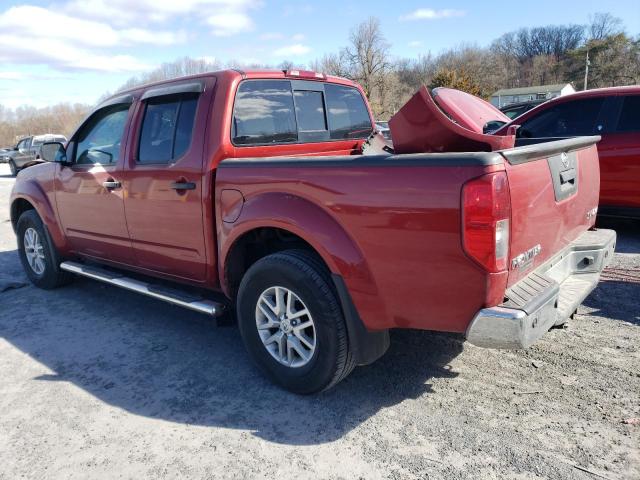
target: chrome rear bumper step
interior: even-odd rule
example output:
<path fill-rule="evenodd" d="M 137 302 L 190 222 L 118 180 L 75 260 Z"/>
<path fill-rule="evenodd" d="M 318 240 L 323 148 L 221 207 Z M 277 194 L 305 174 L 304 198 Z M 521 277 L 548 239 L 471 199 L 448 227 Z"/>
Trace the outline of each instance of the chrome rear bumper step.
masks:
<path fill-rule="evenodd" d="M 60 264 L 60 268 L 66 271 L 110 284 L 176 305 L 216 317 L 222 314 L 224 309 L 222 304 L 214 301 L 194 296 L 188 293 L 148 283 L 128 277 L 122 274 L 97 267 L 90 266 L 75 262 L 65 261 Z"/>
<path fill-rule="evenodd" d="M 480 310 L 476 315 L 468 328 L 466 335 L 469 342 L 481 347 L 513 349 L 526 348 L 536 341 L 553 326 L 563 324 L 597 285 L 601 273 L 613 257 L 616 243 L 616 234 L 613 230 L 599 229 L 585 232 L 558 254 L 540 266 L 506 292 L 507 301 L 500 305 Z"/>

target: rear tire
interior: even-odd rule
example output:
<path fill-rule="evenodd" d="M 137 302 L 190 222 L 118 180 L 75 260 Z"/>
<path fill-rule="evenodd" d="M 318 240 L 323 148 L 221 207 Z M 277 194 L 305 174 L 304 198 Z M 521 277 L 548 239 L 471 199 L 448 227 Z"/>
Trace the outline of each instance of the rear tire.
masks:
<path fill-rule="evenodd" d="M 289 391 L 300 394 L 309 394 L 328 389 L 346 377 L 355 368 L 355 361 L 350 351 L 346 325 L 335 290 L 326 267 L 313 255 L 303 250 L 288 250 L 264 257 L 251 266 L 242 279 L 237 298 L 238 325 L 245 345 L 249 354 L 258 367 L 273 381 Z"/>
<path fill-rule="evenodd" d="M 17 168 L 14 161 L 13 160 L 9 160 L 8 165 L 9 163 L 10 172 L 13 177 L 16 177 L 19 170 Z"/>
<path fill-rule="evenodd" d="M 35 210 L 27 210 L 18 218 L 17 229 L 19 256 L 24 269 L 29 279 L 35 286 L 45 289 L 52 289 L 69 283 L 73 278 L 73 274 L 59 269 L 59 256 L 53 244 L 43 223 Z"/>

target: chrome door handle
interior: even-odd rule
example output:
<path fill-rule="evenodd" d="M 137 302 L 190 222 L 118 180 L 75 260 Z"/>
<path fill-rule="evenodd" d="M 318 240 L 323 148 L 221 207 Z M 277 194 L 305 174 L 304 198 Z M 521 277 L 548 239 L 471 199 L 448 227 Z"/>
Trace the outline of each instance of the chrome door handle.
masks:
<path fill-rule="evenodd" d="M 104 181 L 103 183 L 103 187 L 109 190 L 114 189 L 120 188 L 121 186 L 121 182 L 112 180 L 108 180 L 110 181 Z"/>

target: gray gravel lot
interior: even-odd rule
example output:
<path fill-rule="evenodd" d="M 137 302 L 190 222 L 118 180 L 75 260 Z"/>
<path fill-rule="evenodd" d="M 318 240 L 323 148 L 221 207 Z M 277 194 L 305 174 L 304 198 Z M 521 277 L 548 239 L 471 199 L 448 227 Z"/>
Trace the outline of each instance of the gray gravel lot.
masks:
<path fill-rule="evenodd" d="M 623 420 L 640 417 L 640 223 L 611 223 L 619 232 L 618 253 L 601 283 L 566 328 L 552 330 L 529 351 L 486 351 L 464 343 L 457 336 L 411 331 L 393 332 L 391 350 L 376 364 L 358 369 L 335 389 L 313 397 L 297 397 L 272 386 L 250 365 L 235 327 L 216 328 L 207 317 L 82 278 L 58 291 L 41 291 L 30 285 L 0 293 L 0 479 L 43 478 L 367 478 L 640 479 L 640 425 L 625 424 Z M 12 183 L 5 165 L 0 165 L 0 281 L 26 282 L 17 255 L 15 239 L 9 222 L 8 197 Z"/>

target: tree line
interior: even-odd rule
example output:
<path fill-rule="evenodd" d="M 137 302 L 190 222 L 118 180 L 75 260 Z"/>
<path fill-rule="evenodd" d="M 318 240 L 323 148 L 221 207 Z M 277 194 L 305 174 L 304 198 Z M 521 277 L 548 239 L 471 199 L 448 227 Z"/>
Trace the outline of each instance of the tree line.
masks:
<path fill-rule="evenodd" d="M 115 91 L 120 91 L 150 82 L 233 67 L 246 68 L 304 68 L 352 79 L 362 86 L 378 119 L 389 119 L 421 85 L 453 87 L 486 98 L 498 89 L 570 82 L 579 90 L 585 88 L 585 66 L 590 63 L 586 88 L 593 88 L 636 84 L 640 83 L 640 35 L 632 36 L 625 31 L 621 20 L 607 13 L 599 13 L 592 16 L 588 25 L 552 25 L 522 29 L 504 34 L 486 47 L 463 44 L 435 55 L 426 53 L 414 58 L 395 58 L 391 53 L 391 46 L 377 18 L 371 17 L 350 30 L 348 45 L 336 52 L 330 52 L 307 65 L 286 61 L 278 65 L 248 64 L 233 61 L 226 63 L 185 57 L 163 64 L 151 71 L 132 77 Z M 68 136 L 93 106 L 80 104 L 61 104 L 46 108 L 22 107 L 12 110 L 0 107 L 0 145 L 14 144 L 17 137 L 40 133 L 62 133 Z"/>

